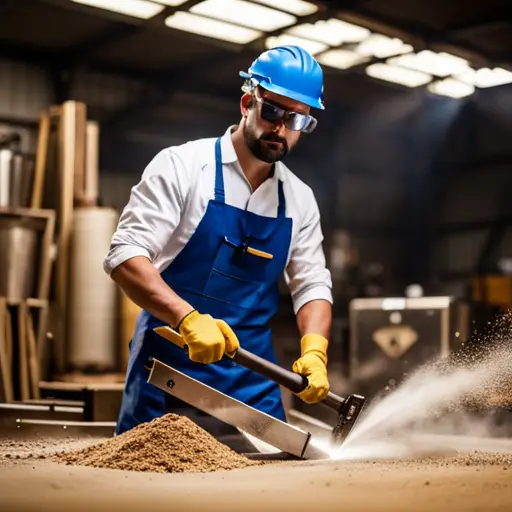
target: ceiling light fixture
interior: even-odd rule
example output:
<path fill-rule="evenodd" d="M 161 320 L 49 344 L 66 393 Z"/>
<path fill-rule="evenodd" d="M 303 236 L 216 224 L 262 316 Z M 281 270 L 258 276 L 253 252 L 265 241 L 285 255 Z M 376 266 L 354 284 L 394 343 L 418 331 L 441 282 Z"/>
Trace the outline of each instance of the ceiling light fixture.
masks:
<path fill-rule="evenodd" d="M 469 69 L 469 64 L 467 60 L 455 56 L 444 52 L 436 53 L 429 50 L 424 50 L 417 53 L 402 55 L 390 59 L 386 62 L 393 65 L 397 65 L 441 77 L 445 77 L 459 73 Z"/>
<path fill-rule="evenodd" d="M 265 42 L 267 49 L 273 48 L 278 46 L 287 45 L 293 45 L 298 46 L 304 49 L 313 55 L 314 55 L 327 49 L 328 45 L 324 43 L 316 41 L 305 39 L 285 33 L 277 36 L 268 37 Z"/>
<path fill-rule="evenodd" d="M 480 88 L 484 88 L 497 86 L 512 83 L 512 72 L 502 68 L 481 68 L 477 70 L 470 69 L 463 73 L 459 74 L 455 77 L 466 84 L 473 85 Z"/>
<path fill-rule="evenodd" d="M 164 6 L 145 0 L 125 0 L 121 1 L 117 0 L 71 0 L 76 3 L 111 11 L 126 15 L 143 19 L 148 19 L 154 16 L 163 10 Z"/>
<path fill-rule="evenodd" d="M 318 6 L 309 2 L 302 0 L 252 0 L 259 3 L 267 5 L 274 8 L 286 11 L 297 16 L 306 16 L 314 13 L 318 11 Z"/>
<path fill-rule="evenodd" d="M 286 32 L 297 36 L 318 41 L 323 42 L 331 46 L 337 46 L 343 43 L 353 43 L 360 42 L 365 39 L 371 34 L 368 29 L 334 18 L 327 20 L 320 20 L 314 23 L 301 24 L 290 28 Z"/>
<path fill-rule="evenodd" d="M 261 32 L 248 28 L 242 27 L 228 23 L 199 16 L 181 11 L 179 11 L 165 19 L 165 25 L 171 28 L 192 33 L 203 36 L 239 44 L 246 44 L 261 36 Z"/>
<path fill-rule="evenodd" d="M 376 63 L 367 67 L 365 71 L 368 76 L 386 81 L 395 83 L 409 87 L 417 87 L 425 84 L 431 81 L 433 77 L 429 74 L 417 71 L 382 63 Z"/>
<path fill-rule="evenodd" d="M 188 0 L 150 0 L 154 2 L 155 2 L 168 6 L 174 7 L 179 6 L 185 3 Z"/>
<path fill-rule="evenodd" d="M 443 80 L 434 82 L 428 85 L 427 89 L 431 92 L 438 95 L 442 95 L 458 99 L 468 96 L 474 93 L 476 87 L 464 83 L 459 81 L 452 78 L 448 78 Z"/>
<path fill-rule="evenodd" d="M 298 20 L 293 15 L 264 6 L 241 0 L 206 0 L 193 6 L 190 10 L 191 13 L 212 18 L 262 31 L 274 31 L 293 24 Z"/>
<path fill-rule="evenodd" d="M 411 45 L 404 43 L 400 38 L 392 38 L 379 34 L 373 34 L 356 46 L 355 51 L 361 55 L 369 56 L 379 58 L 386 58 L 413 51 L 413 47 Z"/>
<path fill-rule="evenodd" d="M 317 59 L 321 64 L 339 69 L 347 69 L 361 63 L 366 62 L 368 58 L 348 50 L 340 49 L 332 49 L 318 56 Z"/>

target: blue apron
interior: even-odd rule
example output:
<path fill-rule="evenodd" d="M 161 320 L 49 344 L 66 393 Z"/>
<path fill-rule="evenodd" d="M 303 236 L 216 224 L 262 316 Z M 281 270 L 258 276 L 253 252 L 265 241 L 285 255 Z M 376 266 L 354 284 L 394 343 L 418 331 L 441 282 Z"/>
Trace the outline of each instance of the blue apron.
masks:
<path fill-rule="evenodd" d="M 266 217 L 226 204 L 225 199 L 220 137 L 215 142 L 215 199 L 209 201 L 204 215 L 188 243 L 161 275 L 165 282 L 180 296 L 201 313 L 225 320 L 235 332 L 242 347 L 272 362 L 277 363 L 268 323 L 277 311 L 279 303 L 278 281 L 286 265 L 292 230 L 292 219 L 285 216 L 286 207 L 282 181 L 278 180 L 278 202 L 277 217 Z M 227 357 L 218 362 L 206 365 L 192 362 L 183 350 L 153 332 L 153 328 L 165 324 L 146 311 L 142 311 L 137 321 L 134 336 L 130 345 L 130 354 L 123 397 L 116 432 L 118 434 L 169 412 L 166 393 L 147 382 L 148 373 L 143 364 L 152 356 L 195 379 L 272 416 L 285 421 L 285 416 L 279 385 L 235 363 Z M 246 252 L 249 247 L 272 254 L 273 258 L 266 258 Z"/>

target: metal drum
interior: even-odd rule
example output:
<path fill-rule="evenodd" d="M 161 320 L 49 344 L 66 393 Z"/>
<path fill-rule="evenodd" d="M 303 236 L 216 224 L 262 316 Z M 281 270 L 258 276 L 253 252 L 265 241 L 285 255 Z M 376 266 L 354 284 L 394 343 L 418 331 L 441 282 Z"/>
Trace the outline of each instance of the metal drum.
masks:
<path fill-rule="evenodd" d="M 0 296 L 16 299 L 34 297 L 35 287 L 36 270 L 38 263 L 38 254 L 40 233 L 25 220 L 20 218 L 0 217 Z"/>
<path fill-rule="evenodd" d="M 0 149 L 0 207 L 30 207 L 34 165 L 32 158 L 9 149 Z"/>

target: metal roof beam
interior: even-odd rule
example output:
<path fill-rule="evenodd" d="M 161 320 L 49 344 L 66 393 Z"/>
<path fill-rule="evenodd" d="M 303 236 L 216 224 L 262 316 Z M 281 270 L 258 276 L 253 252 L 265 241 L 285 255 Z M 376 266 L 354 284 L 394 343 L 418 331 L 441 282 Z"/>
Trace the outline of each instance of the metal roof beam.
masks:
<path fill-rule="evenodd" d="M 492 31 L 505 29 L 512 24 L 512 5 L 509 3 L 503 2 L 503 7 L 498 12 L 494 11 L 484 18 L 476 20 L 472 22 L 461 23 L 450 27 L 443 31 L 446 34 L 450 37 L 454 37 L 461 38 L 485 32 L 492 32 Z"/>

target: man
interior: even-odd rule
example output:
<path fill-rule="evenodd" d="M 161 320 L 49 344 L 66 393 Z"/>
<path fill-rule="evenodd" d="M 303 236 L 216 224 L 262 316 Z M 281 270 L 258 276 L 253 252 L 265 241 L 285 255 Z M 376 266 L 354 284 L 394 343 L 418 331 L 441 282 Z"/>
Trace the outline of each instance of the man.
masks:
<path fill-rule="evenodd" d="M 302 132 L 311 133 L 317 122 L 310 114 L 310 108 L 323 109 L 323 73 L 315 59 L 300 47 L 282 46 L 265 52 L 256 59 L 247 73 L 239 72 L 245 80 L 240 104 L 242 117 L 238 126 L 229 128 L 221 138 L 197 140 L 161 151 L 146 168 L 139 183 L 132 189 L 129 201 L 123 212 L 104 265 L 106 270 L 132 300 L 142 308 L 131 344 L 125 389 L 117 429 L 118 434 L 171 411 L 167 395 L 148 383 L 144 364 L 151 356 L 224 393 L 286 422 L 279 385 L 234 363 L 230 358 L 240 347 L 276 363 L 268 322 L 277 311 L 279 300 L 278 281 L 283 272 L 291 293 L 301 338 L 301 355 L 293 365 L 293 371 L 308 376 L 309 386 L 298 396 L 309 404 L 323 400 L 329 389 L 326 367 L 328 339 L 331 323 L 331 277 L 325 265 L 318 207 L 311 189 L 288 170 L 281 161 L 296 145 Z M 188 348 L 187 353 L 155 333 L 153 328 L 168 324 L 181 333 Z"/>

